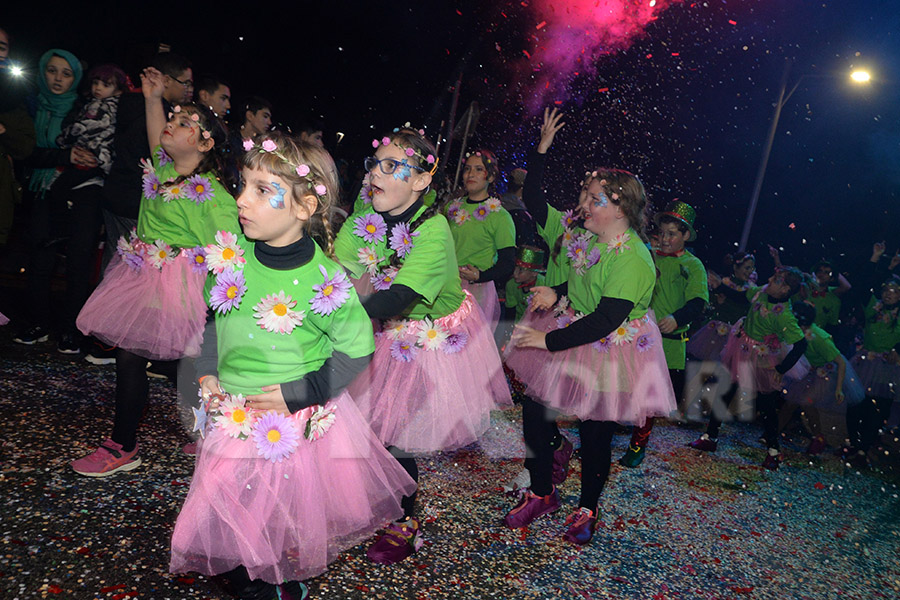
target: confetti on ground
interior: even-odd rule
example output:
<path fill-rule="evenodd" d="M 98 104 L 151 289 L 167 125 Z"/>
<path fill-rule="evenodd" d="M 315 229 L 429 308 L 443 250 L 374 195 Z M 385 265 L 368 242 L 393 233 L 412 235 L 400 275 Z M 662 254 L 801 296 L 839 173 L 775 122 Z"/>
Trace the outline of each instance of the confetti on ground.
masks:
<path fill-rule="evenodd" d="M 524 530 L 506 530 L 499 521 L 514 502 L 500 487 L 519 472 L 523 450 L 518 409 L 495 414 L 494 426 L 480 445 L 421 459 L 420 510 L 426 541 L 424 547 L 404 563 L 388 567 L 368 563 L 363 545 L 341 555 L 326 574 L 307 582 L 313 599 L 380 598 L 442 599 L 447 598 L 832 598 L 865 599 L 900 595 L 900 567 L 896 552 L 900 527 L 896 452 L 892 450 L 869 472 L 848 471 L 831 454 L 811 459 L 802 454 L 805 438 L 793 432 L 785 446 L 787 464 L 775 473 L 759 469 L 764 450 L 755 442 L 761 430 L 751 424 L 726 424 L 717 454 L 701 454 L 684 446 L 698 435 L 697 425 L 659 424 L 642 468 L 627 471 L 615 464 L 602 503 L 601 526 L 590 546 L 579 548 L 561 541 L 564 518 L 577 505 L 579 462 L 573 459 L 570 477 L 560 488 L 564 509 Z M 188 421 L 175 400 L 175 386 L 164 380 L 151 380 L 151 400 L 140 434 L 144 466 L 106 479 L 83 479 L 67 466 L 109 434 L 115 370 L 56 354 L 52 343 L 26 348 L 11 343 L 12 331 L 0 329 L 0 406 L 6 418 L 0 475 L 3 522 L 0 561 L 0 598 L 148 599 L 229 598 L 215 580 L 194 573 L 168 574 L 169 540 L 175 518 L 187 492 L 194 459 L 183 453 Z M 622 434 L 615 438 L 614 459 L 623 452 L 628 439 Z M 575 423 L 564 423 L 566 434 L 578 444 Z"/>

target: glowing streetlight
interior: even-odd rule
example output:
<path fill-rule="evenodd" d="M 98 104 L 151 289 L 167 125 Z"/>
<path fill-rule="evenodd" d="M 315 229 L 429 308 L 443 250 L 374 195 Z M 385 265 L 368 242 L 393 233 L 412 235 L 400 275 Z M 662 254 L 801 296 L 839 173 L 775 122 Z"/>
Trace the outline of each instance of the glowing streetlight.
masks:
<path fill-rule="evenodd" d="M 871 75 L 868 71 L 862 70 L 854 70 L 850 76 L 851 80 L 857 83 L 867 83 L 871 81 Z"/>
<path fill-rule="evenodd" d="M 21 66 L 15 65 L 10 68 L 10 73 L 15 77 L 20 77 L 24 75 L 24 71 Z"/>

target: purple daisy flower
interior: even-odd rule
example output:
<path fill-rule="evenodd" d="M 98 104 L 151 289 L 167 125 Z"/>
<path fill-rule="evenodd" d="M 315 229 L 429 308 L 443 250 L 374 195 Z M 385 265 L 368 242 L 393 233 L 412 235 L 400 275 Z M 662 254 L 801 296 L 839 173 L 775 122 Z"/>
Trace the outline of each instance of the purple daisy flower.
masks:
<path fill-rule="evenodd" d="M 340 307 L 346 302 L 350 295 L 349 291 L 353 286 L 342 269 L 338 269 L 337 273 L 333 278 L 329 278 L 326 270 L 324 266 L 319 265 L 319 269 L 324 278 L 324 283 L 311 286 L 317 293 L 310 301 L 314 313 L 324 315 L 328 315 Z"/>
<path fill-rule="evenodd" d="M 268 412 L 255 423 L 251 435 L 257 447 L 260 456 L 272 462 L 280 462 L 295 451 L 299 442 L 299 434 L 293 422 L 279 412 Z"/>
<path fill-rule="evenodd" d="M 408 223 L 401 223 L 394 226 L 390 238 L 389 247 L 394 250 L 400 258 L 404 258 L 414 247 L 413 238 L 418 236 L 420 232 L 410 232 Z"/>
<path fill-rule="evenodd" d="M 418 350 L 413 341 L 397 340 L 390 345 L 391 357 L 400 362 L 411 362 L 415 357 Z"/>
<path fill-rule="evenodd" d="M 653 342 L 649 335 L 643 334 L 637 338 L 636 342 L 636 346 L 639 352 L 644 352 L 648 350 L 653 346 Z"/>
<path fill-rule="evenodd" d="M 186 250 L 186 255 L 191 261 L 192 269 L 196 272 L 205 274 L 208 273 L 208 268 L 206 260 L 206 252 L 204 246 L 199 246 Z"/>
<path fill-rule="evenodd" d="M 557 329 L 562 329 L 566 327 L 571 324 L 572 320 L 571 316 L 564 314 L 559 316 L 556 321 Z"/>
<path fill-rule="evenodd" d="M 778 303 L 780 304 L 775 304 L 772 308 L 772 312 L 775 314 L 781 314 L 784 310 L 784 304 Z"/>
<path fill-rule="evenodd" d="M 573 209 L 568 209 L 562 216 L 560 220 L 563 229 L 569 229 L 574 223 L 576 219 L 575 218 Z"/>
<path fill-rule="evenodd" d="M 374 189 L 368 183 L 362 187 L 360 192 L 360 196 L 364 204 L 369 204 L 372 202 L 374 195 Z"/>
<path fill-rule="evenodd" d="M 448 207 L 447 214 L 448 219 L 453 220 L 457 215 L 461 209 L 461 204 L 457 201 L 458 202 L 454 202 Z"/>
<path fill-rule="evenodd" d="M 154 172 L 145 172 L 142 178 L 142 190 L 145 197 L 149 199 L 155 199 L 160 195 L 159 192 L 160 181 Z"/>
<path fill-rule="evenodd" d="M 487 217 L 490 212 L 489 208 L 485 205 L 481 204 L 473 211 L 473 215 L 476 219 L 480 221 L 484 221 Z"/>
<path fill-rule="evenodd" d="M 389 267 L 371 278 L 371 282 L 375 290 L 378 291 L 389 289 L 398 271 L 396 268 Z"/>
<path fill-rule="evenodd" d="M 587 251 L 589 243 L 587 238 L 579 236 L 569 245 L 567 252 L 567 256 L 574 264 L 583 265 L 587 257 Z"/>
<path fill-rule="evenodd" d="M 196 204 L 200 204 L 213 198 L 214 194 L 213 188 L 209 179 L 201 175 L 196 175 L 185 181 L 185 192 L 188 198 L 192 199 Z"/>
<path fill-rule="evenodd" d="M 139 270 L 143 267 L 144 263 L 144 255 L 140 252 L 132 252 L 130 253 L 122 253 L 121 255 L 123 262 L 131 268 L 135 270 Z"/>
<path fill-rule="evenodd" d="M 247 289 L 243 273 L 242 271 L 225 270 L 216 277 L 216 283 L 210 292 L 210 306 L 220 314 L 224 314 L 234 308 L 239 307 L 241 300 Z"/>
<path fill-rule="evenodd" d="M 585 265 L 586 268 L 589 268 L 599 263 L 602 257 L 602 252 L 600 248 L 595 246 L 590 252 L 587 257 Z"/>
<path fill-rule="evenodd" d="M 449 334 L 442 344 L 440 349 L 446 354 L 454 354 L 460 352 L 466 345 L 468 341 L 468 334 L 464 331 L 460 331 L 462 332 Z"/>
<path fill-rule="evenodd" d="M 591 344 L 594 349 L 601 353 L 608 353 L 610 348 L 611 342 L 609 338 L 602 338 L 596 341 Z"/>
<path fill-rule="evenodd" d="M 163 166 L 169 163 L 174 162 L 172 160 L 161 146 L 155 151 L 159 166 Z"/>
<path fill-rule="evenodd" d="M 361 237 L 368 243 L 379 243 L 383 240 L 387 230 L 386 224 L 382 216 L 374 213 L 370 213 L 359 217 L 354 222 L 354 234 Z"/>

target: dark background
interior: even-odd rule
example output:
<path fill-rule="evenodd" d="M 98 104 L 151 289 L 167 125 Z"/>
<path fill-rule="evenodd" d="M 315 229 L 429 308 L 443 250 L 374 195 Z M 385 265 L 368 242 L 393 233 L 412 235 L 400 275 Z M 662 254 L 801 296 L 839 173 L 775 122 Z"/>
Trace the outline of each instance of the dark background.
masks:
<path fill-rule="evenodd" d="M 69 50 L 90 64 L 112 61 L 121 64 L 133 78 L 160 42 L 193 60 L 195 75 L 214 72 L 231 82 L 234 121 L 243 97 L 256 93 L 273 101 L 276 120 L 289 126 L 305 114 L 324 118 L 328 149 L 355 167 L 371 151 L 370 139 L 406 122 L 425 127 L 433 139 L 446 132 L 455 82 L 461 74 L 458 120 L 472 101 L 479 102 L 480 116 L 472 144 L 497 150 L 504 171 L 523 164 L 529 146 L 536 140 L 540 120 L 523 106 L 556 103 L 569 117 L 551 152 L 547 188 L 557 205 L 573 201 L 582 173 L 601 165 L 626 168 L 640 175 L 656 208 L 677 197 L 694 205 L 698 212 L 696 252 L 713 269 L 723 270 L 720 257 L 738 242 L 786 60 L 792 61 L 789 88 L 800 81 L 781 117 L 748 249 L 756 252 L 762 278 L 772 271 L 765 244 L 784 247 L 784 262 L 807 268 L 820 257 L 832 258 L 846 272 L 868 258 L 873 241 L 887 240 L 889 254 L 900 246 L 900 216 L 897 205 L 900 182 L 900 115 L 897 60 L 900 12 L 888 1 L 818 2 L 753 1 L 661 2 L 654 22 L 631 27 L 632 43 L 613 43 L 585 55 L 576 75 L 541 59 L 541 48 L 560 25 L 539 28 L 548 2 L 507 1 L 335 2 L 247 3 L 237 7 L 206 3 L 148 8 L 146 3 L 30 3 L 4 7 L 0 23 L 12 36 L 13 57 L 33 70 L 41 53 L 52 46 Z M 854 65 L 871 68 L 876 80 L 866 88 L 851 87 L 846 76 Z M 557 8 L 600 4 L 609 0 L 551 3 Z M 561 85 L 544 88 L 544 77 L 558 74 Z M 452 176 L 456 158 L 444 163 Z"/>

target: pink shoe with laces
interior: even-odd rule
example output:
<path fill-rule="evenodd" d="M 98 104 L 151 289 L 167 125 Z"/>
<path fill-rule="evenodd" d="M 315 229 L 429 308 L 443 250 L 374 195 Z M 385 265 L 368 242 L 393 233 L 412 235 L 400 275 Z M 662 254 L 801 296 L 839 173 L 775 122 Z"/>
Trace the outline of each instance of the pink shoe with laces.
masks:
<path fill-rule="evenodd" d="M 74 471 L 82 475 L 90 477 L 106 477 L 121 471 L 130 471 L 141 465 L 141 458 L 137 456 L 138 448 L 137 444 L 132 452 L 124 452 L 121 445 L 108 438 L 101 444 L 97 450 L 86 456 L 70 463 Z"/>

